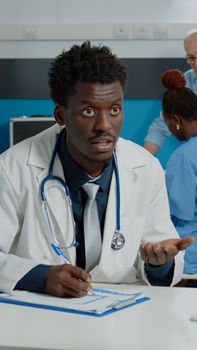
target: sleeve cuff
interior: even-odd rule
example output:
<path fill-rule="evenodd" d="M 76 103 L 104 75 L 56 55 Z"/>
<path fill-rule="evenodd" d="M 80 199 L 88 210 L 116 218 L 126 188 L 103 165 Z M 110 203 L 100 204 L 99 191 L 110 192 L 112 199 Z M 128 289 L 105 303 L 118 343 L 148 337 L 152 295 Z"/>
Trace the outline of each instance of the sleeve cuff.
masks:
<path fill-rule="evenodd" d="M 172 261 L 169 261 L 164 264 L 160 266 L 155 266 L 145 263 L 145 272 L 149 281 L 151 285 L 165 286 L 169 286 L 171 283 L 173 278 L 174 268 L 175 264 L 173 259 Z"/>
<path fill-rule="evenodd" d="M 47 265 L 38 265 L 32 269 L 25 275 L 19 280 L 15 287 L 15 289 L 25 290 L 33 292 L 44 293 L 45 289 L 45 283 L 46 275 L 48 271 L 51 266 Z"/>

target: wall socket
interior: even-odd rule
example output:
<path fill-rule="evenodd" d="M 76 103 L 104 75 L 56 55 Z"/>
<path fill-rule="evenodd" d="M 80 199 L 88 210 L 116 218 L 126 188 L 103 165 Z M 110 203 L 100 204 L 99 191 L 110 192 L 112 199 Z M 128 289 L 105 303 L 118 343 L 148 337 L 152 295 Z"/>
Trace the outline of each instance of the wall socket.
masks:
<path fill-rule="evenodd" d="M 38 31 L 37 26 L 33 25 L 25 25 L 24 27 L 23 25 L 22 32 L 22 38 L 28 40 L 33 40 L 37 39 L 37 37 Z"/>
<path fill-rule="evenodd" d="M 153 29 L 154 33 L 154 38 L 159 39 L 168 39 L 168 25 L 166 24 L 155 24 Z"/>
<path fill-rule="evenodd" d="M 150 29 L 148 25 L 146 24 L 135 24 L 133 29 L 133 33 L 134 39 L 148 39 L 150 36 Z"/>
<path fill-rule="evenodd" d="M 122 24 L 118 24 L 114 26 L 114 35 L 115 39 L 128 39 L 129 37 L 129 29 L 128 25 Z"/>

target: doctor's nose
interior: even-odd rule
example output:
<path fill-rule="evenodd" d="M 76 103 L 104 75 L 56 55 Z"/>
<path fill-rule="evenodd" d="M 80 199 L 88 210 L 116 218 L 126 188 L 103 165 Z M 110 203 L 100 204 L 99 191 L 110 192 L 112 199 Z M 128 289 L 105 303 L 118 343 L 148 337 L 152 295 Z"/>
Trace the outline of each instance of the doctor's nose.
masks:
<path fill-rule="evenodd" d="M 112 124 L 109 116 L 107 113 L 103 112 L 104 113 L 98 113 L 100 114 L 96 117 L 94 127 L 97 131 L 101 131 L 104 132 L 108 131 L 112 128 Z"/>

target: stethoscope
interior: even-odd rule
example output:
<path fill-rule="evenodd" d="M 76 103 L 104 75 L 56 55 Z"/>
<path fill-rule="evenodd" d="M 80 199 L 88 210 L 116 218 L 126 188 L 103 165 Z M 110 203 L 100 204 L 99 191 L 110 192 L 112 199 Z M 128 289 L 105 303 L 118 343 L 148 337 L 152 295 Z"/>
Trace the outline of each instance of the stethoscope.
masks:
<path fill-rule="evenodd" d="M 61 249 L 68 249 L 72 247 L 78 247 L 79 244 L 76 240 L 76 236 L 75 223 L 73 214 L 71 197 L 69 188 L 64 180 L 61 178 L 52 174 L 55 158 L 57 153 L 58 145 L 61 135 L 64 131 L 64 128 L 57 136 L 51 159 L 49 164 L 48 173 L 46 177 L 42 181 L 40 185 L 40 191 L 41 199 L 44 205 L 44 208 L 48 224 L 53 238 L 55 242 L 55 246 L 53 243 L 52 246 L 58 255 L 62 253 Z M 72 220 L 73 230 L 73 237 L 70 244 L 66 245 L 59 242 L 52 228 L 48 205 L 45 193 L 45 186 L 48 181 L 55 181 L 61 185 L 67 197 L 70 209 L 71 216 Z M 120 231 L 120 184 L 118 166 L 117 161 L 117 157 L 115 152 L 113 152 L 113 159 L 112 159 L 116 182 L 116 227 L 112 238 L 111 247 L 114 250 L 118 250 L 122 248 L 125 243 L 125 239 L 123 235 Z"/>

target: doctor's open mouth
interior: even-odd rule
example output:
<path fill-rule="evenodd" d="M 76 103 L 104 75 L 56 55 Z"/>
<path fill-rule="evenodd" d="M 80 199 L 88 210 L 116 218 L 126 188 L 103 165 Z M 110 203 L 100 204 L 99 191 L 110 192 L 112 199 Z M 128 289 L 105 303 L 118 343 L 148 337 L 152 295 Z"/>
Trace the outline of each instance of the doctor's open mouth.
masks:
<path fill-rule="evenodd" d="M 106 152 L 111 150 L 115 147 L 115 143 L 116 141 L 115 137 L 104 137 L 106 138 L 101 137 L 99 138 L 95 138 L 90 141 L 91 148 L 99 152 Z"/>

